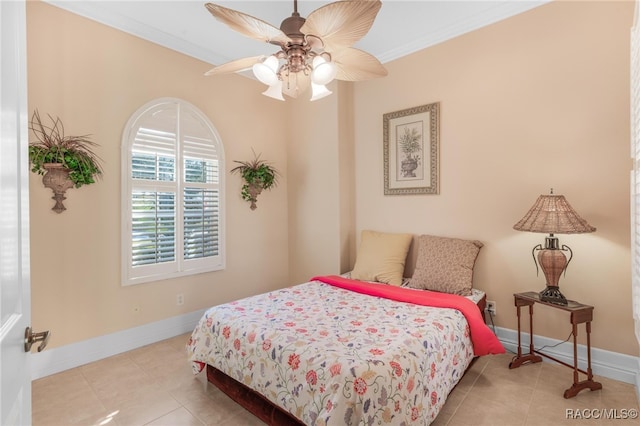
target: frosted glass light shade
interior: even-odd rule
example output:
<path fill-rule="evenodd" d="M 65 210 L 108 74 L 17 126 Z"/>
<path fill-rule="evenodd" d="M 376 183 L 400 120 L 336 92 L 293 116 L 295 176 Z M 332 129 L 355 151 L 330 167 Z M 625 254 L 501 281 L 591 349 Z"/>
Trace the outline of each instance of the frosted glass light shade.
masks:
<path fill-rule="evenodd" d="M 311 85 L 312 89 L 312 96 L 310 100 L 313 101 L 323 98 L 332 94 L 333 93 L 324 86 L 325 85 L 320 85 L 316 84 L 312 81 Z"/>
<path fill-rule="evenodd" d="M 259 62 L 253 65 L 252 69 L 254 74 L 256 78 L 264 84 L 271 86 L 277 82 L 278 80 L 277 72 L 279 63 L 278 59 L 274 56 L 270 56 L 263 61 L 264 62 Z"/>
<path fill-rule="evenodd" d="M 320 56 L 316 56 L 313 60 L 313 65 L 312 80 L 314 84 L 321 85 L 325 85 L 332 81 L 335 77 L 337 73 L 337 68 L 333 62 L 327 62 L 324 58 Z"/>
<path fill-rule="evenodd" d="M 270 85 L 266 91 L 262 93 L 264 95 L 272 98 L 275 99 L 284 101 L 285 100 L 282 94 L 282 81 L 278 79 L 277 80 L 273 85 Z"/>

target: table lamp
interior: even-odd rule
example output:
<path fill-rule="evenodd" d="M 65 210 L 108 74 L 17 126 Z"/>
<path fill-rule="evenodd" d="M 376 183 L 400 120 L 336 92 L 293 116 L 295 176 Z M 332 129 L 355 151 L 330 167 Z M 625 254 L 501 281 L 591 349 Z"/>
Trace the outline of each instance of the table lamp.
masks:
<path fill-rule="evenodd" d="M 568 265 L 573 255 L 572 249 L 565 245 L 560 246 L 558 239 L 554 234 L 563 234 L 586 233 L 594 232 L 596 228 L 591 226 L 587 221 L 580 217 L 563 196 L 554 194 L 552 188 L 549 195 L 540 195 L 533 206 L 520 221 L 513 226 L 515 230 L 550 234 L 545 239 L 544 249 L 540 243 L 533 248 L 532 255 L 538 272 L 538 263 L 546 278 L 546 287 L 540 294 L 540 300 L 561 305 L 567 305 L 567 299 L 560 293 L 558 282 L 561 275 Z M 569 259 L 566 258 L 565 251 L 570 253 Z M 537 263 L 535 254 L 538 250 Z"/>

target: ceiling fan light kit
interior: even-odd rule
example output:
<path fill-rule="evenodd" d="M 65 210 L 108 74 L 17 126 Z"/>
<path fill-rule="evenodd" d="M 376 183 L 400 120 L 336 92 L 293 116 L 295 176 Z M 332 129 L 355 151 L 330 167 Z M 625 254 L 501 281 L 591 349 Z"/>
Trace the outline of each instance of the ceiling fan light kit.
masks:
<path fill-rule="evenodd" d="M 316 100 L 321 99 L 332 94 L 332 92 L 331 91 L 327 89 L 325 85 L 319 85 L 312 82 L 311 84 L 312 90 L 312 97 L 310 98 L 311 102 Z"/>
<path fill-rule="evenodd" d="M 204 5 L 214 17 L 234 30 L 248 37 L 279 46 L 281 50 L 267 57 L 260 56 L 238 59 L 218 66 L 208 71 L 205 75 L 211 75 L 243 71 L 251 69 L 258 80 L 270 87 L 262 94 L 279 100 L 284 100 L 283 94 L 294 98 L 312 88 L 311 101 L 320 99 L 332 94 L 325 86 L 335 79 L 347 81 L 358 81 L 385 76 L 388 72 L 375 57 L 351 46 L 359 40 L 369 31 L 381 6 L 380 0 L 362 1 L 340 1 L 328 4 L 315 10 L 305 19 L 297 12 L 297 0 L 294 0 L 294 10 L 291 16 L 283 20 L 279 29 L 266 22 L 246 14 L 211 3 Z"/>
<path fill-rule="evenodd" d="M 325 85 L 331 82 L 336 77 L 337 71 L 336 65 L 332 62 L 329 62 L 321 56 L 314 56 L 313 63 L 312 82 L 318 85 Z"/>
<path fill-rule="evenodd" d="M 258 62 L 253 65 L 252 69 L 255 76 L 260 82 L 269 86 L 273 86 L 277 83 L 279 79 L 277 73 L 279 67 L 279 63 L 278 59 L 274 56 L 269 56 L 262 62 Z"/>
<path fill-rule="evenodd" d="M 282 94 L 282 81 L 278 80 L 276 83 L 268 87 L 262 94 L 268 97 L 270 97 L 277 100 L 281 100 L 283 101 L 285 100 Z"/>

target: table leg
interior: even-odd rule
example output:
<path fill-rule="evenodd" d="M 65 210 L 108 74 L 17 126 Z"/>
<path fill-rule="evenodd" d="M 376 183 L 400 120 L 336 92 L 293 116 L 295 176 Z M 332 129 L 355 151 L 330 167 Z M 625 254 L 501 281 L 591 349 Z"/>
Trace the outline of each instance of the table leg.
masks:
<path fill-rule="evenodd" d="M 534 337 L 533 328 L 533 304 L 529 305 L 529 312 L 530 338 L 529 353 L 532 354 L 534 353 L 534 345 L 533 341 Z"/>
<path fill-rule="evenodd" d="M 528 362 L 532 363 L 541 362 L 542 360 L 542 356 L 535 355 L 534 351 L 533 336 L 533 303 L 529 305 L 530 344 L 529 347 L 529 353 L 525 355 L 522 354 L 521 347 L 521 322 L 520 324 L 521 317 L 520 308 L 521 306 L 517 305 L 518 334 L 518 345 L 517 356 L 510 362 L 509 367 L 511 369 L 517 368 L 523 364 Z"/>
<path fill-rule="evenodd" d="M 573 341 L 573 354 L 574 358 L 573 373 L 573 386 L 577 385 L 579 381 L 578 368 L 577 344 L 577 326 L 574 322 L 572 325 Z"/>
<path fill-rule="evenodd" d="M 574 383 L 570 388 L 565 390 L 564 395 L 565 399 L 571 398 L 577 395 L 581 391 L 585 389 L 596 390 L 602 389 L 602 384 L 598 382 L 593 381 L 593 376 L 591 366 L 591 347 L 590 343 L 591 321 L 586 322 L 587 344 L 587 356 L 588 360 L 587 373 L 587 380 L 580 382 L 578 372 L 577 341 L 577 324 L 573 323 L 574 355 Z"/>
<path fill-rule="evenodd" d="M 590 340 L 591 326 L 591 322 L 589 321 L 590 322 L 586 322 L 587 344 L 588 363 L 587 370 L 587 376 L 588 380 L 592 380 L 593 378 L 592 370 L 591 365 L 591 347 Z"/>
<path fill-rule="evenodd" d="M 518 346 L 517 353 L 518 357 L 522 357 L 521 342 L 521 307 L 517 305 L 517 314 L 518 334 Z"/>

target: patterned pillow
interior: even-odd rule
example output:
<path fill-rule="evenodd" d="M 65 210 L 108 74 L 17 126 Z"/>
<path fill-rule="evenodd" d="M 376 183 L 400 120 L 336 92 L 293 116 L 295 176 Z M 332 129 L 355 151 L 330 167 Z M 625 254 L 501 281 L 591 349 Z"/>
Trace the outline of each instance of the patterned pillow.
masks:
<path fill-rule="evenodd" d="M 476 259 L 483 244 L 479 241 L 475 241 L 426 235 L 420 235 L 418 239 L 418 252 L 414 274 L 410 282 L 409 287 L 467 296 L 472 294 L 472 286 L 473 270 Z"/>
<path fill-rule="evenodd" d="M 355 264 L 351 274 L 352 279 L 367 281 L 375 281 L 399 286 L 402 285 L 404 268 L 407 254 L 413 238 L 413 234 L 386 233 L 364 230 L 361 235 L 361 240 Z"/>

